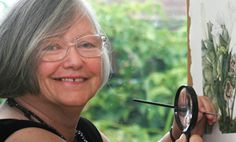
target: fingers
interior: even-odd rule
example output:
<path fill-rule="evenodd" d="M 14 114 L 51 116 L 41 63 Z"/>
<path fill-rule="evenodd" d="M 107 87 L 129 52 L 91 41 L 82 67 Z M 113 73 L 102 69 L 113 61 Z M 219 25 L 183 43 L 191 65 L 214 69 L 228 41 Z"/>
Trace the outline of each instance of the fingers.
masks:
<path fill-rule="evenodd" d="M 215 109 L 213 105 L 207 96 L 200 96 L 198 97 L 199 107 L 200 111 L 207 112 L 216 113 Z"/>
<path fill-rule="evenodd" d="M 189 139 L 189 142 L 203 142 L 203 140 L 201 136 L 196 134 L 192 135 L 191 135 Z M 188 142 L 187 138 L 185 134 L 182 134 L 179 139 L 176 140 L 176 142 Z"/>
<path fill-rule="evenodd" d="M 196 135 L 191 135 L 190 140 L 189 138 L 189 142 L 203 142 L 203 140 L 201 136 L 194 134 Z"/>
<path fill-rule="evenodd" d="M 185 134 L 182 134 L 179 139 L 176 140 L 176 142 L 187 142 L 187 139 Z"/>
<path fill-rule="evenodd" d="M 216 114 L 216 113 L 215 109 L 213 105 L 207 96 L 198 96 L 199 113 L 198 121 L 199 120 L 203 117 L 204 114 L 206 116 L 208 124 L 212 125 L 213 124 L 217 121 L 217 117 L 216 115 L 212 115 L 212 114 Z M 204 113 L 204 112 L 208 112 L 209 113 Z"/>
<path fill-rule="evenodd" d="M 203 136 L 205 131 L 206 126 L 206 122 L 207 120 L 205 116 L 203 117 L 201 117 L 203 118 L 199 120 L 192 131 L 191 132 L 192 136 L 193 135 L 195 134 L 196 136 L 196 134 L 200 136 Z"/>

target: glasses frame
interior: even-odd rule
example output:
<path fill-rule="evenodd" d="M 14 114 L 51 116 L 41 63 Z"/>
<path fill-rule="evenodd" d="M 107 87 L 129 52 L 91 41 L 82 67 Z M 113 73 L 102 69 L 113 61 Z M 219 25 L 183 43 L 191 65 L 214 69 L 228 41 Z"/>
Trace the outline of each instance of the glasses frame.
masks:
<path fill-rule="evenodd" d="M 101 44 L 100 48 L 95 48 L 99 50 L 100 50 L 98 55 L 94 56 L 86 56 L 78 50 L 77 51 L 80 56 L 86 58 L 96 58 L 101 57 L 101 56 L 104 52 L 104 48 L 107 48 L 109 45 L 109 41 L 106 35 L 100 34 L 90 34 L 77 38 L 75 38 L 73 43 L 69 43 L 69 42 L 60 38 L 57 39 L 64 40 L 62 41 L 66 43 L 66 44 L 62 46 L 66 46 L 65 52 L 63 56 L 59 58 L 58 56 L 58 59 L 52 60 L 48 58 L 47 59 L 43 57 L 47 52 L 48 51 L 43 51 L 46 47 L 42 49 L 40 55 L 43 61 L 49 62 L 53 62 L 60 61 L 66 58 L 72 47 L 77 48 L 77 44 L 79 43 L 80 39 L 82 39 L 90 36 L 99 37 L 101 40 Z M 41 40 L 44 41 L 46 44 L 48 39 L 49 40 L 51 38 L 58 38 L 55 36 L 53 37 L 46 38 L 46 40 L 47 41 Z"/>

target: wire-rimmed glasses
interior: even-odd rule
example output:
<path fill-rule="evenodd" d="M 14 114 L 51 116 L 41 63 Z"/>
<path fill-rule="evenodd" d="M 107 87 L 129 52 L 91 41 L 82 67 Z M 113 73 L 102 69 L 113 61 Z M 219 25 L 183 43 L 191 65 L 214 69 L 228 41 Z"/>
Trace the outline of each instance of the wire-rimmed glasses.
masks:
<path fill-rule="evenodd" d="M 76 51 L 83 57 L 88 58 L 92 58 L 99 57 L 102 55 L 104 46 L 106 46 L 108 43 L 107 37 L 103 35 L 85 35 L 87 36 L 80 37 L 76 39 L 75 39 L 73 43 L 70 43 L 62 39 L 63 38 L 55 37 L 48 38 L 44 40 L 43 41 L 41 47 L 42 48 L 41 53 L 41 59 L 44 61 L 59 61 L 63 59 L 67 56 L 70 51 L 71 47 L 75 47 Z"/>

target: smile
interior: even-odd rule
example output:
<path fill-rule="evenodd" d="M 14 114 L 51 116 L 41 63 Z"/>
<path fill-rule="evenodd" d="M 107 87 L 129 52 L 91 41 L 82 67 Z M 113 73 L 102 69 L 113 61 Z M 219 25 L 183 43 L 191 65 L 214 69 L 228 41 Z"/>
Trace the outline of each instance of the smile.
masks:
<path fill-rule="evenodd" d="M 55 80 L 66 82 L 82 82 L 86 80 L 85 78 L 56 78 Z"/>

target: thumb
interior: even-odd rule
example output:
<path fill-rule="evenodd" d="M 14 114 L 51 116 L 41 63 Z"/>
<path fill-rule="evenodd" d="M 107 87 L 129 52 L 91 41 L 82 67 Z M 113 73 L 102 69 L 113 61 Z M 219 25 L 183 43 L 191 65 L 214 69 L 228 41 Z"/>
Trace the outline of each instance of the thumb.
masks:
<path fill-rule="evenodd" d="M 187 142 L 187 139 L 185 134 L 182 134 L 179 139 L 176 140 L 176 142 Z"/>
<path fill-rule="evenodd" d="M 203 142 L 203 140 L 201 136 L 196 134 L 192 135 L 190 138 L 190 142 Z"/>

